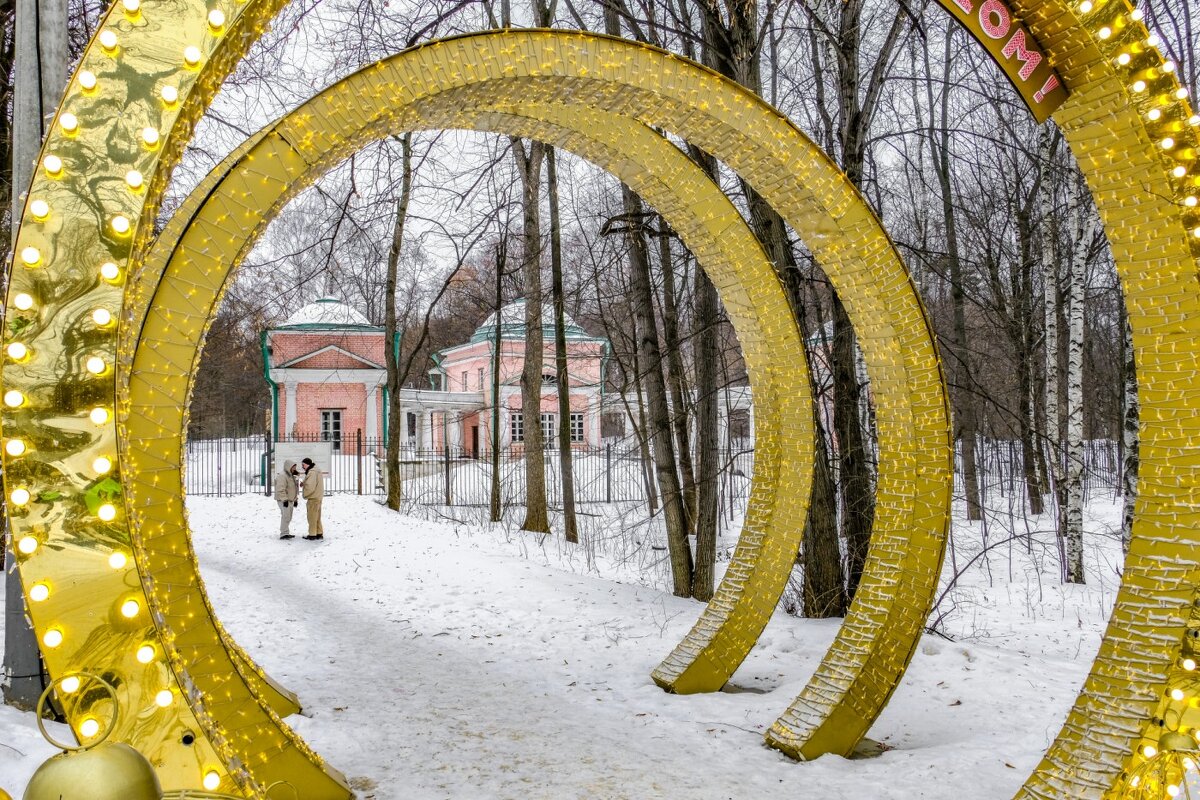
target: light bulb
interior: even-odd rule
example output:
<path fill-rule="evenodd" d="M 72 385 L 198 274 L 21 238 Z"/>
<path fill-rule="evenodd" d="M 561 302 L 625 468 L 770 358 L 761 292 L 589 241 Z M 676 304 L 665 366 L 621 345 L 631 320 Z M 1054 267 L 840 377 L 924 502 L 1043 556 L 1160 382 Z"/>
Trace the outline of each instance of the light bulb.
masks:
<path fill-rule="evenodd" d="M 1161 68 L 1164 73 L 1172 73 L 1176 70 L 1176 66 L 1173 61 L 1168 60 L 1163 63 Z"/>
<path fill-rule="evenodd" d="M 45 219 L 49 216 L 50 210 L 49 204 L 44 200 L 39 198 L 31 201 L 29 206 L 31 214 L 36 220 L 40 221 Z"/>
<path fill-rule="evenodd" d="M 126 173 L 125 180 L 128 186 L 132 189 L 136 190 L 142 188 L 144 181 L 143 175 L 137 170 L 131 170 Z"/>
<path fill-rule="evenodd" d="M 102 456 L 95 459 L 92 464 L 93 470 L 99 474 L 106 474 L 112 469 L 112 463 L 109 458 Z M 123 554 L 120 558 L 124 559 Z M 121 566 L 125 565 L 122 562 Z M 112 559 L 110 556 L 110 563 Z M 114 554 L 115 556 L 120 554 Z"/>
<path fill-rule="evenodd" d="M 106 262 L 100 266 L 100 274 L 105 280 L 114 281 L 119 277 L 120 271 L 117 265 L 112 262 Z"/>
<path fill-rule="evenodd" d="M 160 137 L 158 130 L 152 127 L 145 127 L 142 132 L 142 139 L 145 144 L 150 147 L 154 147 L 158 144 Z"/>
<path fill-rule="evenodd" d="M 32 296 L 27 293 L 18 293 L 14 299 L 14 305 L 18 310 L 27 311 L 33 308 L 34 302 Z"/>
<path fill-rule="evenodd" d="M 109 555 L 108 562 L 109 566 L 114 569 L 123 569 L 127 563 L 127 557 L 125 553 L 120 551 L 116 551 Z"/>
<path fill-rule="evenodd" d="M 111 221 L 112 230 L 120 235 L 125 235 L 129 233 L 131 226 L 129 218 L 124 215 L 115 215 Z"/>
<path fill-rule="evenodd" d="M 100 506 L 97 511 L 97 516 L 103 521 L 109 522 L 116 518 L 116 508 L 111 504 L 106 503 Z"/>
<path fill-rule="evenodd" d="M 1084 0 L 1081 2 L 1079 7 L 1081 12 L 1085 14 L 1090 13 L 1093 9 L 1093 3 L 1089 0 Z"/>
<path fill-rule="evenodd" d="M 98 721 L 92 718 L 86 718 L 80 725 L 80 733 L 83 738 L 93 738 L 99 731 L 100 727 Z"/>
<path fill-rule="evenodd" d="M 106 29 L 99 34 L 99 41 L 103 49 L 107 51 L 111 51 L 115 49 L 118 43 L 116 34 L 111 29 Z"/>
<path fill-rule="evenodd" d="M 104 308 L 100 308 L 93 311 L 92 318 L 96 325 L 101 326 L 106 326 L 110 324 L 112 320 L 111 312 Z"/>
<path fill-rule="evenodd" d="M 1173 175 L 1177 178 L 1182 178 L 1186 176 L 1187 172 L 1187 168 L 1181 165 L 1177 166 L 1173 169 Z"/>
<path fill-rule="evenodd" d="M 1198 239 L 1200 239 L 1200 227 L 1198 227 L 1193 230 L 1193 236 Z"/>
<path fill-rule="evenodd" d="M 24 488 L 17 488 L 10 494 L 10 499 L 13 504 L 17 506 L 24 506 L 30 501 L 31 497 L 30 492 Z"/>
<path fill-rule="evenodd" d="M 5 448 L 7 453 L 12 456 L 21 456 L 26 450 L 26 445 L 21 439 L 10 439 L 6 444 Z"/>
<path fill-rule="evenodd" d="M 173 693 L 169 690 L 162 690 L 156 694 L 155 701 L 158 706 L 164 708 L 170 706 L 173 701 Z"/>
<path fill-rule="evenodd" d="M 49 597 L 50 591 L 48 586 L 43 583 L 37 583 L 30 588 L 29 595 L 31 600 L 35 602 L 43 602 Z"/>
<path fill-rule="evenodd" d="M 35 537 L 27 536 L 20 539 L 18 543 L 18 549 L 22 554 L 29 555 L 36 551 L 39 545 L 38 541 Z"/>
<path fill-rule="evenodd" d="M 224 12 L 219 9 L 214 9 L 209 12 L 207 19 L 209 26 L 215 30 L 221 29 L 224 25 L 226 20 Z"/>
<path fill-rule="evenodd" d="M 1152 121 L 1156 121 L 1161 118 L 1162 114 L 1161 110 L 1156 108 L 1148 112 L 1147 117 Z"/>
<path fill-rule="evenodd" d="M 1194 115 L 1188 119 L 1188 123 L 1190 126 L 1195 127 L 1200 126 L 1200 115 Z"/>
<path fill-rule="evenodd" d="M 59 687 L 62 692 L 66 694 L 70 694 L 73 693 L 79 689 L 81 684 L 80 678 L 76 676 L 70 676 L 65 678 L 59 683 Z"/>
<path fill-rule="evenodd" d="M 1181 100 L 1186 99 L 1189 95 L 1189 90 L 1185 87 L 1181 87 L 1176 90 L 1174 94 L 1175 98 Z"/>
<path fill-rule="evenodd" d="M 1131 60 L 1131 57 L 1129 53 L 1121 53 L 1117 59 L 1118 64 L 1124 66 L 1129 64 Z"/>
<path fill-rule="evenodd" d="M 1112 29 L 1106 26 L 1099 29 L 1098 33 L 1098 37 L 1102 40 L 1106 40 L 1111 37 L 1112 33 Z"/>
<path fill-rule="evenodd" d="M 48 174 L 53 177 L 57 177 L 61 175 L 63 171 L 63 164 L 61 158 L 55 155 L 47 155 L 43 161 L 43 167 Z"/>
<path fill-rule="evenodd" d="M 84 70 L 79 73 L 78 78 L 79 83 L 85 91 L 90 91 L 96 88 L 97 83 L 97 79 L 95 74 L 89 70 Z"/>
<path fill-rule="evenodd" d="M 121 607 L 121 614 L 127 618 L 134 618 L 140 613 L 140 605 L 136 599 L 129 599 L 124 602 Z"/>
<path fill-rule="evenodd" d="M 23 360 L 28 354 L 28 350 L 27 346 L 19 342 L 13 342 L 8 345 L 7 349 L 7 353 L 10 358 L 16 361 Z"/>
<path fill-rule="evenodd" d="M 174 105 L 179 100 L 179 92 L 176 86 L 170 85 L 164 85 L 161 90 L 160 95 L 163 101 L 168 105 Z"/>
<path fill-rule="evenodd" d="M 1167 794 L 1171 797 L 1175 797 L 1179 795 L 1180 791 L 1180 786 L 1173 784 L 1171 784 L 1166 787 Z"/>
<path fill-rule="evenodd" d="M 184 60 L 187 65 L 191 67 L 194 67 L 198 65 L 202 58 L 202 54 L 199 48 L 194 46 L 188 46 L 184 51 Z"/>
<path fill-rule="evenodd" d="M 1171 149 L 1175 146 L 1175 142 L 1173 138 L 1169 137 L 1165 137 L 1160 143 L 1161 149 L 1167 150 Z"/>
<path fill-rule="evenodd" d="M 43 644 L 49 648 L 55 648 L 62 644 L 64 638 L 62 631 L 56 628 L 52 628 L 46 632 L 42 638 Z"/>
<path fill-rule="evenodd" d="M 1175 688 L 1171 690 L 1170 695 L 1173 700 L 1177 702 L 1182 701 L 1185 697 L 1184 693 L 1181 689 Z"/>
<path fill-rule="evenodd" d="M 1196 207 L 1198 203 L 1198 200 L 1196 196 L 1187 196 L 1184 200 L 1184 205 L 1190 208 Z"/>
<path fill-rule="evenodd" d="M 1142 753 L 1144 757 L 1148 759 L 1153 757 L 1157 754 L 1157 750 L 1154 746 L 1150 745 L 1146 745 L 1143 749 Z"/>
<path fill-rule="evenodd" d="M 41 255 L 39 250 L 35 247 L 30 246 L 22 249 L 21 254 L 21 261 L 27 266 L 34 266 L 41 261 Z"/>
<path fill-rule="evenodd" d="M 1135 21 L 1141 21 L 1144 16 L 1144 12 L 1139 8 L 1135 8 L 1130 14 L 1130 18 Z"/>
<path fill-rule="evenodd" d="M 109 419 L 109 413 L 107 409 L 100 407 L 96 407 L 91 410 L 89 417 L 94 424 L 99 425 L 105 424 Z"/>
<path fill-rule="evenodd" d="M 1148 37 L 1146 40 L 1146 44 L 1150 47 L 1157 47 L 1161 43 L 1161 39 L 1157 35 L 1152 33 Z"/>
<path fill-rule="evenodd" d="M 1140 93 L 1146 90 L 1147 84 L 1143 80 L 1139 80 L 1134 82 L 1132 86 L 1132 90 L 1136 93 Z"/>
<path fill-rule="evenodd" d="M 7 406 L 15 408 L 21 406 L 24 402 L 24 396 L 19 390 L 9 390 L 4 395 L 4 401 Z"/>
<path fill-rule="evenodd" d="M 140 0 L 122 0 L 122 4 L 126 12 L 131 15 L 134 15 L 138 13 L 140 9 Z"/>
<path fill-rule="evenodd" d="M 220 777 L 216 771 L 208 771 L 203 778 L 203 786 L 205 790 L 214 791 L 220 786 Z"/>
<path fill-rule="evenodd" d="M 70 134 L 75 133 L 78 129 L 79 124 L 76 116 L 69 112 L 65 112 L 59 118 L 60 124 L 65 133 Z"/>
<path fill-rule="evenodd" d="M 85 365 L 88 372 L 97 375 L 102 374 L 106 368 L 104 361 L 99 357 L 94 356 L 88 358 Z"/>
<path fill-rule="evenodd" d="M 155 649 L 152 645 L 147 644 L 142 646 L 137 650 L 136 655 L 138 662 L 145 664 L 151 663 L 154 659 L 156 654 Z"/>

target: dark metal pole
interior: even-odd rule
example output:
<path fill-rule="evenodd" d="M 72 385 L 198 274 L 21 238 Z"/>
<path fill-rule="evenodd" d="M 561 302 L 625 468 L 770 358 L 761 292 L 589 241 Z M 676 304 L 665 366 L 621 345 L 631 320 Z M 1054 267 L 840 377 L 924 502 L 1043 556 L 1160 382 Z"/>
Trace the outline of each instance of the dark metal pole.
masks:
<path fill-rule="evenodd" d="M 356 456 L 357 478 L 357 494 L 363 495 L 363 441 L 361 428 L 356 429 Z"/>
<path fill-rule="evenodd" d="M 451 481 L 451 477 L 450 456 L 449 445 L 444 442 L 443 447 L 444 463 L 445 505 L 452 506 Z"/>
<path fill-rule="evenodd" d="M 606 492 L 606 502 L 611 503 L 612 501 L 612 442 L 606 444 L 605 449 L 605 456 Z"/>

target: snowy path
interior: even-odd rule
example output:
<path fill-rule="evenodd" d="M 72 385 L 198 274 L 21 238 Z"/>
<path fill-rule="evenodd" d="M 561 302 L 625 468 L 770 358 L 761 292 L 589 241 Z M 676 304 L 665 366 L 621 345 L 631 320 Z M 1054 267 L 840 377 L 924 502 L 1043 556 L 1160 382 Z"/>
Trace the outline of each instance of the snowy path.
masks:
<path fill-rule="evenodd" d="M 427 522 L 391 514 L 366 498 L 334 497 L 326 500 L 327 542 L 275 539 L 276 506 L 262 497 L 227 499 L 191 498 L 189 507 L 204 578 L 220 618 L 234 636 L 272 675 L 301 696 L 307 714 L 288 720 L 311 744 L 350 778 L 364 800 L 440 798 L 686 798 L 699 800 L 760 797 L 991 798 L 1011 798 L 1056 732 L 1093 654 L 1105 613 L 1102 599 L 1021 576 L 992 588 L 980 580 L 964 585 L 962 614 L 1003 648 L 925 637 L 910 671 L 871 735 L 893 749 L 874 759 L 849 761 L 832 756 L 799 765 L 762 746 L 762 732 L 799 692 L 836 630 L 836 624 L 777 615 L 727 692 L 689 697 L 668 696 L 652 684 L 648 674 L 692 624 L 701 607 L 648 586 L 613 580 L 621 571 L 601 561 L 602 576 L 571 571 L 586 560 L 554 540 L 543 545 L 523 534 Z M 24 759 L 0 747 L 0 785 L 16 794 L 46 751 L 31 740 L 29 719 L 0 707 L 0 742 L 19 740 Z"/>

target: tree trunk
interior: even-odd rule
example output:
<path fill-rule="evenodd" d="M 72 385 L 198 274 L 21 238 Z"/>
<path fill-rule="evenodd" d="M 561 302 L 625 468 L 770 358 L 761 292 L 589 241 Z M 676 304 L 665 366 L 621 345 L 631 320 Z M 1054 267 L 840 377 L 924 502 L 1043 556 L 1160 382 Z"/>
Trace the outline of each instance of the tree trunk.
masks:
<path fill-rule="evenodd" d="M 400 511 L 403 490 L 399 467 L 401 446 L 402 411 L 400 398 L 402 379 L 397 343 L 399 335 L 396 302 L 398 271 L 411 192 L 412 174 L 412 133 L 405 133 L 401 139 L 402 163 L 401 196 L 397 200 L 391 245 L 389 249 L 385 285 L 385 359 L 388 394 L 388 431 L 386 457 L 387 491 L 386 505 L 391 510 Z"/>
<path fill-rule="evenodd" d="M 526 490 L 526 516 L 520 528 L 533 532 L 550 533 L 546 495 L 544 439 L 541 424 L 541 395 L 544 352 L 542 317 L 540 201 L 542 163 L 545 152 L 545 144 L 531 140 L 527 155 L 523 141 L 513 138 L 512 148 L 521 177 L 522 186 L 523 228 L 522 276 L 524 285 L 526 338 L 523 370 L 521 378 Z"/>
<path fill-rule="evenodd" d="M 1122 429 L 1123 453 L 1121 471 L 1121 480 L 1123 503 L 1121 538 L 1123 549 L 1127 553 L 1131 540 L 1137 489 L 1139 461 L 1139 441 L 1138 434 L 1139 410 L 1138 387 L 1132 333 L 1127 314 L 1122 306 L 1123 364 L 1122 373 L 1123 382 Z"/>
<path fill-rule="evenodd" d="M 502 282 L 507 262 L 507 237 L 503 236 L 496 249 L 496 271 L 494 291 L 494 331 L 492 345 L 492 362 L 491 403 L 492 409 L 491 440 L 490 521 L 499 523 L 502 519 L 501 496 L 501 477 L 500 473 L 502 433 L 501 428 L 501 355 L 503 322 L 502 318 L 503 300 Z"/>
<path fill-rule="evenodd" d="M 697 494 L 696 477 L 691 456 L 691 443 L 688 427 L 688 392 L 681 344 L 678 329 L 678 313 L 675 295 L 674 265 L 666 222 L 662 221 L 662 229 L 659 236 L 659 246 L 663 283 L 663 335 L 667 358 L 667 371 L 672 410 L 672 424 L 675 437 L 684 494 L 685 512 L 689 529 L 694 530 L 697 510 Z"/>
<path fill-rule="evenodd" d="M 840 300 L 835 292 L 832 305 L 833 339 L 831 364 L 834 396 L 834 427 L 837 438 L 837 454 L 841 484 L 843 527 L 847 550 L 847 584 L 849 597 L 853 598 L 863 571 L 869 547 L 874 515 L 874 496 L 863 428 L 859 413 L 863 400 L 857 372 L 857 351 L 852 325 Z"/>
<path fill-rule="evenodd" d="M 559 437 L 561 484 L 564 515 L 565 540 L 577 544 L 578 538 L 574 490 L 570 414 L 570 387 L 565 330 L 565 301 L 562 268 L 561 236 L 555 151 L 553 147 L 546 147 L 546 156 L 550 225 L 552 290 L 555 321 L 555 353 L 559 416 Z"/>
<path fill-rule="evenodd" d="M 1041 125 L 1039 137 L 1041 224 L 1044 334 L 1045 348 L 1045 427 L 1044 434 L 1047 454 L 1047 473 L 1058 510 L 1058 529 L 1060 537 L 1065 529 L 1065 489 L 1061 449 L 1059 386 L 1059 338 L 1058 315 L 1060 302 L 1058 256 L 1055 240 L 1057 226 L 1053 224 L 1054 218 L 1054 183 L 1052 170 L 1056 138 L 1056 131 L 1052 122 Z"/>
<path fill-rule="evenodd" d="M 687 533 L 682 493 L 678 477 L 662 363 L 655 317 L 649 261 L 644 231 L 640 223 L 643 211 L 641 200 L 630 188 L 622 185 L 625 216 L 629 221 L 630 267 L 632 290 L 639 330 L 638 349 L 646 381 L 650 420 L 650 436 L 662 502 L 673 581 L 673 593 L 678 597 L 692 596 L 693 562 Z"/>
<path fill-rule="evenodd" d="M 698 600 L 709 601 L 714 592 L 717 532 L 719 459 L 718 377 L 719 355 L 717 339 L 718 301 L 717 290 L 702 268 L 697 268 L 695 274 L 695 306 L 693 339 L 695 347 L 697 419 L 696 430 L 698 458 L 697 512 L 695 516 L 696 560 L 693 595 Z"/>
<path fill-rule="evenodd" d="M 1083 474 L 1084 470 L 1083 401 L 1084 313 L 1087 254 L 1090 246 L 1092 226 L 1086 223 L 1081 178 L 1074 176 L 1071 185 L 1071 217 L 1076 236 L 1068 285 L 1067 400 L 1067 473 L 1065 528 L 1064 534 L 1066 554 L 1065 577 L 1067 582 L 1081 584 L 1085 582 L 1083 559 Z"/>

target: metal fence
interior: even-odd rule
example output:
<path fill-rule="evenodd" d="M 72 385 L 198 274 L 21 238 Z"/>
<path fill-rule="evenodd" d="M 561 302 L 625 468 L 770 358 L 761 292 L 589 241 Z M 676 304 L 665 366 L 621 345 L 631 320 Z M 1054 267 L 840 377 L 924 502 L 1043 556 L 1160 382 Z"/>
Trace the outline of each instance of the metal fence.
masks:
<path fill-rule="evenodd" d="M 274 443 L 263 436 L 234 439 L 188 440 L 184 484 L 189 496 L 228 496 L 246 493 L 269 493 L 277 468 Z M 428 505 L 483 506 L 490 504 L 493 464 L 488 453 L 477 458 L 462 448 L 420 449 L 402 446 L 399 465 L 405 501 Z M 576 503 L 642 502 L 647 496 L 647 484 L 654 485 L 653 468 L 644 462 L 642 452 L 635 442 L 622 441 L 598 446 L 578 446 L 571 451 Z M 371 495 L 385 495 L 386 440 L 359 436 L 342 442 L 333 454 L 326 480 L 326 492 Z M 720 478 L 721 508 L 730 515 L 745 505 L 753 466 L 753 450 L 741 448 L 727 456 Z M 524 451 L 504 449 L 499 460 L 501 503 L 507 506 L 523 504 L 526 492 Z M 560 455 L 557 449 L 544 450 L 547 501 L 552 504 L 562 503 Z M 284 440 L 290 445 L 321 440 L 294 437 Z"/>

